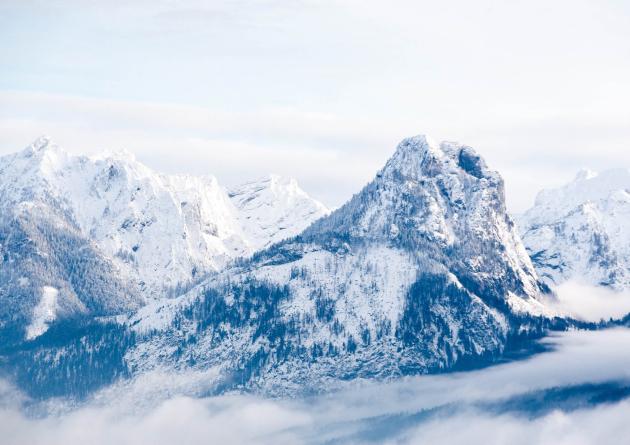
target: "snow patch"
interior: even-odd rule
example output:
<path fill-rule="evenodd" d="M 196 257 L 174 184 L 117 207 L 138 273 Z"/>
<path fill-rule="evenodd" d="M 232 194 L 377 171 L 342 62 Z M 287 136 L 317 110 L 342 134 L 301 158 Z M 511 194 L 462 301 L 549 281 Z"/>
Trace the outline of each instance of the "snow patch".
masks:
<path fill-rule="evenodd" d="M 43 334 L 48 330 L 49 324 L 55 320 L 56 316 L 58 291 L 56 288 L 49 286 L 44 286 L 41 290 L 41 297 L 39 302 L 34 308 L 31 322 L 26 330 L 26 339 L 29 340 L 35 339 Z"/>

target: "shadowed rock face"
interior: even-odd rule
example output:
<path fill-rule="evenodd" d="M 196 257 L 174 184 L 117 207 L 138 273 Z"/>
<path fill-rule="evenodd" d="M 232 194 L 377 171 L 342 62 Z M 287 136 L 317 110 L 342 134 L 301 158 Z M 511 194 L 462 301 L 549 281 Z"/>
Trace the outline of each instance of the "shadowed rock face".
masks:
<path fill-rule="evenodd" d="M 463 170 L 472 175 L 480 179 L 483 176 L 483 172 L 485 168 L 485 164 L 480 156 L 477 155 L 473 150 L 468 147 L 464 147 L 459 151 L 458 164 Z"/>

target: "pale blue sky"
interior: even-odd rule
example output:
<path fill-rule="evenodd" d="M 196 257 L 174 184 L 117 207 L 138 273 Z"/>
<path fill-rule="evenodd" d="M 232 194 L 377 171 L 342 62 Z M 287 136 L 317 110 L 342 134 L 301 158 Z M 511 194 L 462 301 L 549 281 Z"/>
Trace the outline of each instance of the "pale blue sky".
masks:
<path fill-rule="evenodd" d="M 536 190 L 569 180 L 581 166 L 600 169 L 630 164 L 630 3 L 621 1 L 388 1 L 146 1 L 1 1 L 0 9 L 0 153 L 16 151 L 44 132 L 71 151 L 89 153 L 103 149 L 127 148 L 152 167 L 169 172 L 214 173 L 226 186 L 271 172 L 298 177 L 304 188 L 329 205 L 339 205 L 373 176 L 403 137 L 420 133 L 473 145 L 506 179 L 510 207 L 517 212 L 530 205 Z"/>

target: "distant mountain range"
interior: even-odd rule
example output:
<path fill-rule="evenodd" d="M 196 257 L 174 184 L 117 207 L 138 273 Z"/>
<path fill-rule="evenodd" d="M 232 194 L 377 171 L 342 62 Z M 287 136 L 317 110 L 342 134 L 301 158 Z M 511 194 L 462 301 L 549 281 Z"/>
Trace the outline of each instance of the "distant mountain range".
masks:
<path fill-rule="evenodd" d="M 560 188 L 542 191 L 538 195 L 534 206 L 519 218 L 519 224 L 523 239 L 541 279 L 551 287 L 567 280 L 576 280 L 589 284 L 607 286 L 617 290 L 630 289 L 630 169 L 615 169 L 598 173 L 584 170 L 579 173 L 573 181 Z"/>
<path fill-rule="evenodd" d="M 148 301 L 178 295 L 211 272 L 219 270 L 235 257 L 245 257 L 257 250 L 283 238 L 296 235 L 316 219 L 329 213 L 328 209 L 302 191 L 294 180 L 272 176 L 248 183 L 229 192 L 220 186 L 214 177 L 172 176 L 157 173 L 137 161 L 128 153 L 107 153 L 93 157 L 71 155 L 43 136 L 21 152 L 0 158 L 0 248 L 4 257 L 0 280 L 0 327 L 6 330 L 25 326 L 31 337 L 55 319 L 89 315 L 111 315 L 138 308 Z M 49 310 L 43 311 L 38 303 L 49 300 Z"/>
<path fill-rule="evenodd" d="M 495 360 L 550 328 L 563 329 L 570 325 L 544 306 L 553 285 L 587 269 L 593 282 L 624 287 L 629 265 L 619 244 L 628 233 L 617 216 L 628 209 L 628 189 L 618 188 L 624 180 L 622 173 L 608 173 L 608 190 L 587 173 L 578 177 L 577 185 L 539 195 L 536 206 L 519 219 L 525 247 L 505 206 L 503 179 L 469 146 L 416 136 L 403 140 L 373 180 L 334 213 L 302 191 L 294 180 L 273 176 L 226 190 L 212 177 L 169 176 L 155 173 L 126 153 L 88 157 L 68 155 L 44 137 L 20 153 L 0 158 L 0 249 L 3 267 L 0 273 L 0 332 L 5 345 L 0 351 L 4 372 L 33 396 L 84 395 L 115 380 L 139 375 L 155 369 L 212 371 L 212 392 L 242 389 L 277 395 L 328 390 L 352 379 L 380 379 L 478 366 Z M 584 220 L 578 210 L 596 207 L 598 217 Z"/>

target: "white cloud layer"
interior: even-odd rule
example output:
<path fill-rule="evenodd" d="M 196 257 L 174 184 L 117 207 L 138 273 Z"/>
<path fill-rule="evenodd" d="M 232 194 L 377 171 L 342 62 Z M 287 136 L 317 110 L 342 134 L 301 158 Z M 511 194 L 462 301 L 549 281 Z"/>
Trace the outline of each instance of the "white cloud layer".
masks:
<path fill-rule="evenodd" d="M 630 291 L 617 291 L 601 286 L 597 286 L 581 283 L 575 280 L 571 280 L 561 284 L 553 289 L 557 298 L 549 298 L 545 302 L 548 307 L 560 314 L 588 321 L 597 322 L 601 320 L 617 319 L 621 318 L 630 313 Z"/>
<path fill-rule="evenodd" d="M 529 420 L 508 415 L 492 417 L 477 412 L 429 422 L 402 437 L 400 443 L 421 444 L 447 443 L 453 445 L 469 445 L 474 444 L 497 445 L 509 444 L 514 445 L 587 445 L 621 443 L 630 433 L 627 419 L 630 414 L 630 403 L 622 402 L 617 404 L 585 409 L 570 413 L 557 411 L 538 419 Z"/>
<path fill-rule="evenodd" d="M 619 382 L 626 388 L 630 385 L 630 355 L 624 353 L 630 343 L 630 329 L 615 329 L 599 332 L 572 332 L 548 339 L 557 349 L 527 359 L 472 372 L 402 379 L 390 384 L 357 383 L 338 393 L 301 400 L 268 400 L 250 396 L 232 395 L 217 397 L 195 398 L 190 396 L 200 384 L 200 374 L 140 379 L 129 385 L 108 389 L 91 402 L 79 408 L 66 407 L 63 413 L 40 418 L 27 417 L 13 406 L 18 400 L 4 386 L 0 416 L 0 436 L 5 444 L 126 444 L 149 443 L 156 444 L 259 443 L 268 444 L 299 443 L 374 443 L 516 444 L 587 444 L 618 443 L 619 438 L 630 436 L 630 404 L 626 401 L 592 406 L 585 404 L 565 412 L 551 409 L 542 415 L 528 416 L 513 410 L 502 411 L 501 402 L 538 391 L 577 385 Z M 61 407 L 50 404 L 45 407 L 53 412 Z M 487 410 L 494 403 L 500 410 Z"/>

